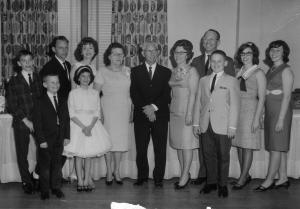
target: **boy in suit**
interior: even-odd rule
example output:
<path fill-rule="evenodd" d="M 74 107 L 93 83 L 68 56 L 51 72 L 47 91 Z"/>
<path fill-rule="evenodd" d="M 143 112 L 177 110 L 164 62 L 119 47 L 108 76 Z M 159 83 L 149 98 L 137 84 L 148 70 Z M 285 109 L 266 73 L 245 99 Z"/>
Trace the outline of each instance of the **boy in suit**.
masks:
<path fill-rule="evenodd" d="M 70 132 L 70 122 L 68 108 L 66 99 L 57 94 L 60 86 L 59 77 L 55 72 L 47 72 L 50 73 L 43 76 L 43 85 L 47 90 L 36 103 L 33 118 L 36 139 L 38 147 L 38 160 L 40 179 L 41 200 L 49 199 L 49 189 L 52 188 L 52 194 L 56 195 L 57 198 L 63 198 L 64 194 L 61 190 L 61 180 L 62 176 L 61 165 L 61 157 L 63 150 L 63 146 L 69 144 Z"/>
<path fill-rule="evenodd" d="M 42 90 L 42 86 L 40 78 L 38 74 L 34 72 L 34 64 L 33 55 L 30 51 L 26 50 L 21 50 L 16 58 L 17 64 L 21 69 L 16 75 L 11 77 L 8 86 L 8 96 L 7 100 L 8 108 L 9 113 L 13 115 L 13 124 L 16 150 L 17 160 L 22 182 L 22 187 L 25 193 L 30 194 L 34 193 L 34 182 L 32 177 L 29 171 L 29 164 L 27 159 L 29 143 L 30 139 L 30 135 L 34 130 L 32 120 L 32 118 L 34 103 L 41 94 Z"/>
<path fill-rule="evenodd" d="M 235 135 L 238 120 L 239 106 L 239 88 L 238 81 L 233 77 L 225 73 L 224 69 L 227 64 L 225 51 L 217 50 L 212 53 L 210 60 L 213 73 L 201 78 L 199 82 L 198 94 L 195 105 L 194 114 L 194 134 L 197 135 L 202 134 L 202 140 L 201 140 L 204 152 L 204 160 L 207 170 L 207 182 L 203 189 L 200 192 L 205 194 L 217 189 L 219 197 L 228 197 L 227 181 L 229 170 L 231 140 Z"/>
<path fill-rule="evenodd" d="M 200 56 L 194 58 L 191 64 L 193 66 L 196 68 L 199 74 L 200 78 L 211 74 L 212 70 L 210 64 L 210 60 L 209 58 L 213 52 L 217 49 L 221 42 L 221 38 L 220 34 L 217 30 L 213 29 L 210 29 L 205 32 L 200 41 L 200 51 L 203 52 Z M 192 184 L 200 185 L 206 181 L 206 169 L 204 161 L 203 151 L 202 146 L 200 146 L 198 154 L 199 158 L 200 166 L 199 170 L 198 177 L 197 179 L 192 181 Z M 224 67 L 224 72 L 228 74 L 233 76 L 235 75 L 235 71 L 233 63 L 233 61 L 230 57 L 226 57 L 227 64 L 225 68 Z M 199 136 L 200 144 L 201 144 L 201 136 Z"/>
<path fill-rule="evenodd" d="M 149 168 L 147 156 L 147 150 L 149 143 L 151 134 L 153 143 L 155 158 L 155 167 L 153 173 L 154 182 L 156 187 L 162 187 L 166 161 L 166 153 L 167 137 L 169 116 L 170 90 L 168 82 L 171 76 L 171 71 L 167 68 L 162 66 L 157 63 L 159 53 L 157 44 L 150 42 L 145 42 L 143 49 L 143 55 L 145 58 L 145 63 L 133 68 L 131 72 L 131 82 L 130 93 L 134 106 L 134 128 L 136 143 L 136 149 L 137 153 L 136 160 L 138 172 L 138 178 L 134 185 L 141 185 L 148 180 Z"/>

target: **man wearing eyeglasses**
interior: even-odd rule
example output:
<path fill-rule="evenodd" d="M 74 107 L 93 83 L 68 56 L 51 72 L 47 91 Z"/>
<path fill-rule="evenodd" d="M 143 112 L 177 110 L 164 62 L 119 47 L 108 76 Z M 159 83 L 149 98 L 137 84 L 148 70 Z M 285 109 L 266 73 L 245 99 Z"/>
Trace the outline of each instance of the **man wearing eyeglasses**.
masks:
<path fill-rule="evenodd" d="M 199 74 L 200 78 L 201 78 L 212 73 L 212 70 L 210 66 L 210 56 L 213 52 L 217 50 L 217 49 L 220 44 L 220 34 L 217 30 L 211 29 L 210 29 L 205 32 L 200 41 L 200 51 L 204 53 L 203 54 L 199 56 L 194 58 L 191 64 L 191 66 L 195 67 L 197 70 Z M 201 137 L 199 137 L 200 141 L 199 156 L 200 167 L 199 169 L 198 178 L 197 179 L 192 181 L 192 184 L 200 185 L 206 181 L 206 168 L 204 162 L 203 152 L 201 144 Z M 232 58 L 231 58 L 227 56 L 226 59 L 227 63 L 228 63 L 224 70 L 225 73 L 231 75 L 231 76 L 235 76 L 235 72 Z"/>
<path fill-rule="evenodd" d="M 136 145 L 136 161 L 138 173 L 137 181 L 133 184 L 139 186 L 147 182 L 149 174 L 149 168 L 147 156 L 148 145 L 150 140 L 150 136 L 151 134 L 153 144 L 155 159 L 155 167 L 153 173 L 154 182 L 156 187 L 162 187 L 166 161 L 166 151 L 168 127 L 169 116 L 170 88 L 168 83 L 171 76 L 171 72 L 169 69 L 158 64 L 157 61 L 159 55 L 159 51 L 156 43 L 150 42 L 146 42 L 143 47 L 142 55 L 146 58 L 144 63 L 132 69 L 131 74 L 131 83 L 130 92 L 132 101 L 134 105 L 134 113 L 133 117 L 134 123 L 134 129 Z"/>

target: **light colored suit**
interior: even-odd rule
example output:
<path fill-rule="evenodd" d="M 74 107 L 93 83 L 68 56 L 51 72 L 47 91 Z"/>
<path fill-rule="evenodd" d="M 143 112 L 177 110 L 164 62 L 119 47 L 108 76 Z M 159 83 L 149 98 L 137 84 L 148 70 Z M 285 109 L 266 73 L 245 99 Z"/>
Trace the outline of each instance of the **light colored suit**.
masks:
<path fill-rule="evenodd" d="M 212 78 L 213 74 L 200 78 L 199 85 L 194 111 L 194 119 L 193 123 L 196 125 L 200 125 L 201 131 L 203 134 L 207 131 L 209 123 L 210 122 L 213 130 L 216 134 L 227 135 L 228 129 L 230 127 L 236 128 L 237 126 L 240 100 L 239 96 L 240 92 L 238 83 L 237 79 L 225 73 L 223 73 L 216 83 L 214 90 L 211 94 L 210 89 L 210 81 Z"/>

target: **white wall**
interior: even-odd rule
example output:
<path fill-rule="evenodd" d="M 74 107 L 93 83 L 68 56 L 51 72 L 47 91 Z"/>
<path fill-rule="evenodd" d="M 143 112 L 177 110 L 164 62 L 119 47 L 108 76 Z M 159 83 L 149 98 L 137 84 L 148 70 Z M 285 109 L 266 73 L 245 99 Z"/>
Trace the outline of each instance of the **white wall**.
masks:
<path fill-rule="evenodd" d="M 193 43 L 195 55 L 199 55 L 199 42 L 201 37 L 206 30 L 210 28 L 216 28 L 221 34 L 221 44 L 219 48 L 225 51 L 229 56 L 233 57 L 237 46 L 247 41 L 252 41 L 257 44 L 261 52 L 260 63 L 263 69 L 268 70 L 262 61 L 265 57 L 265 49 L 271 41 L 279 39 L 285 40 L 289 45 L 291 49 L 290 59 L 290 63 L 295 75 L 295 79 L 294 88 L 300 88 L 300 70 L 297 69 L 300 64 L 300 60 L 298 57 L 300 53 L 300 0 L 219 0 L 168 0 L 168 18 L 169 50 L 176 40 L 184 38 L 189 40 Z M 239 22 L 236 21 L 239 15 Z M 240 2 L 240 7 L 237 6 Z"/>
<path fill-rule="evenodd" d="M 168 38 L 169 50 L 176 41 L 180 39 L 188 39 L 193 43 L 195 56 L 200 55 L 199 45 L 200 39 L 205 31 L 211 28 L 218 30 L 221 35 L 221 44 L 219 48 L 225 51 L 229 56 L 233 56 L 235 49 L 237 13 L 237 0 L 185 0 L 187 1 L 179 0 L 168 0 Z"/>

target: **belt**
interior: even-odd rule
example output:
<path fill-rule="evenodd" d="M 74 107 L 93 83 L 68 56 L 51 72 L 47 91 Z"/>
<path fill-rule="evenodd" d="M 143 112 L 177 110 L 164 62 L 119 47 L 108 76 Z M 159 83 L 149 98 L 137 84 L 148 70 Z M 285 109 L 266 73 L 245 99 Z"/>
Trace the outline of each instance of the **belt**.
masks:
<path fill-rule="evenodd" d="M 284 92 L 280 89 L 275 89 L 277 90 L 266 90 L 266 95 L 272 94 L 275 95 L 279 95 L 283 93 Z"/>

